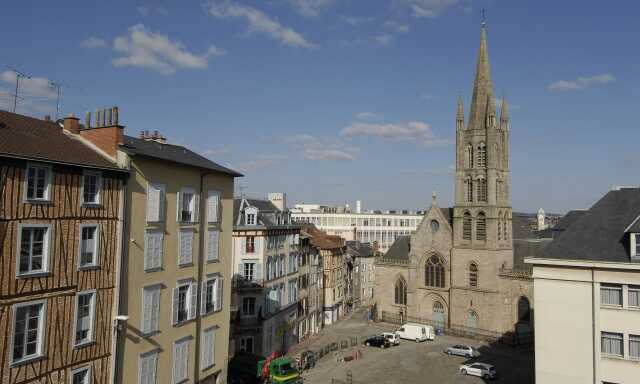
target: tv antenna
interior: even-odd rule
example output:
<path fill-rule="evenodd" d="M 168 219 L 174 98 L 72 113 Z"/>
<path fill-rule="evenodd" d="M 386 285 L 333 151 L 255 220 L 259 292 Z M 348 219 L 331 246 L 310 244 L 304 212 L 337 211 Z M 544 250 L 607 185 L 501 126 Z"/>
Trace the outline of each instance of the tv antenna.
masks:
<path fill-rule="evenodd" d="M 62 88 L 72 88 L 70 89 L 76 88 L 67 84 L 51 80 L 49 80 L 49 85 L 54 88 L 56 89 L 56 111 L 55 120 L 57 121 L 58 118 L 60 113 L 61 107 L 61 92 Z"/>
<path fill-rule="evenodd" d="M 9 66 L 7 66 L 7 68 L 16 74 L 16 82 L 15 93 L 13 94 L 14 98 L 14 103 L 13 110 L 14 114 L 16 112 L 17 102 L 18 98 L 23 99 L 18 96 L 19 88 L 19 83 L 21 78 L 31 79 L 31 76 L 28 75 L 16 69 Z"/>

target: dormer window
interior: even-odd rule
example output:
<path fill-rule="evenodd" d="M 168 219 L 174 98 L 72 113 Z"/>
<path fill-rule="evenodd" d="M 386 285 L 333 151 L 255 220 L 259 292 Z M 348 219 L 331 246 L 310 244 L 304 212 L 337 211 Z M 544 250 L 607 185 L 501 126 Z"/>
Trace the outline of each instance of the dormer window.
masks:
<path fill-rule="evenodd" d="M 635 259 L 640 259 L 640 233 L 632 233 L 630 237 L 631 239 L 631 257 Z"/>
<path fill-rule="evenodd" d="M 245 221 L 246 225 L 256 225 L 257 221 L 257 210 L 254 208 L 247 208 L 245 211 Z"/>

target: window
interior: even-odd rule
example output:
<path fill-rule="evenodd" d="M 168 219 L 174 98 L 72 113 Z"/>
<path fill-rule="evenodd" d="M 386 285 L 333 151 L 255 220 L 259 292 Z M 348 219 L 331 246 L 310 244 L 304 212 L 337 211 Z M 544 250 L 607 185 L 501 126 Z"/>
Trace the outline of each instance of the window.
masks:
<path fill-rule="evenodd" d="M 222 279 L 218 274 L 213 276 L 209 276 L 203 284 L 202 291 L 202 296 L 201 311 L 202 315 L 209 314 L 218 311 L 222 309 L 222 291 L 223 283 Z"/>
<path fill-rule="evenodd" d="M 601 297 L 601 304 L 603 305 L 618 306 L 622 306 L 622 286 L 613 284 L 602 284 L 600 289 Z"/>
<path fill-rule="evenodd" d="M 83 186 L 82 190 L 83 204 L 100 204 L 100 192 L 102 183 L 101 172 L 95 172 L 85 171 L 83 175 Z"/>
<path fill-rule="evenodd" d="M 179 341 L 175 342 L 173 350 L 173 384 L 177 384 L 187 380 L 188 378 L 188 355 L 189 339 Z"/>
<path fill-rule="evenodd" d="M 484 143 L 480 143 L 477 148 L 477 163 L 478 167 L 486 167 L 486 147 Z"/>
<path fill-rule="evenodd" d="M 255 237 L 253 236 L 247 236 L 243 239 L 245 239 L 244 247 L 245 253 L 254 253 L 255 251 Z"/>
<path fill-rule="evenodd" d="M 245 316 L 255 316 L 255 307 L 256 299 L 253 297 L 244 297 L 242 303 L 242 315 Z"/>
<path fill-rule="evenodd" d="M 42 273 L 47 272 L 48 266 L 49 243 L 50 235 L 50 225 L 42 225 L 20 224 L 19 241 L 20 247 L 19 252 L 18 275 L 24 275 Z"/>
<path fill-rule="evenodd" d="M 74 346 L 79 346 L 93 341 L 94 327 L 95 303 L 95 292 L 79 293 L 76 297 L 76 320 L 75 331 Z"/>
<path fill-rule="evenodd" d="M 480 212 L 478 215 L 476 223 L 476 239 L 482 241 L 486 240 L 486 218 L 484 213 Z"/>
<path fill-rule="evenodd" d="M 623 335 L 618 333 L 601 332 L 601 350 L 602 354 L 618 356 L 623 357 Z"/>
<path fill-rule="evenodd" d="M 628 289 L 628 305 L 631 307 L 640 307 L 640 286 L 629 286 Z"/>
<path fill-rule="evenodd" d="M 636 257 L 640 258 L 640 233 L 635 233 L 637 234 L 633 234 L 635 242 L 635 252 L 634 257 Z"/>
<path fill-rule="evenodd" d="M 207 221 L 210 223 L 217 223 L 219 219 L 220 194 L 221 191 L 209 190 L 207 200 Z"/>
<path fill-rule="evenodd" d="M 629 357 L 635 359 L 640 359 L 640 336 L 638 335 L 629 335 Z"/>
<path fill-rule="evenodd" d="M 431 232 L 435 234 L 439 229 L 439 222 L 436 220 L 431 220 L 430 223 Z"/>
<path fill-rule="evenodd" d="M 17 304 L 13 306 L 13 344 L 12 363 L 17 363 L 42 356 L 43 352 L 42 350 L 44 331 L 45 301 L 42 301 Z"/>
<path fill-rule="evenodd" d="M 478 268 L 476 264 L 472 262 L 469 266 L 469 286 L 472 287 L 477 287 L 478 285 Z"/>
<path fill-rule="evenodd" d="M 465 212 L 463 215 L 463 223 L 462 239 L 465 240 L 471 240 L 472 234 L 472 220 L 471 216 L 469 212 Z"/>
<path fill-rule="evenodd" d="M 181 229 L 180 232 L 180 244 L 178 265 L 187 265 L 192 264 L 193 239 L 194 235 L 193 230 L 189 229 Z"/>
<path fill-rule="evenodd" d="M 476 194 L 477 200 L 481 202 L 486 202 L 487 200 L 487 186 L 486 179 L 482 178 L 478 178 L 476 181 L 476 185 L 477 189 Z"/>
<path fill-rule="evenodd" d="M 289 288 L 288 286 L 289 292 L 289 303 L 293 303 L 298 301 L 298 284 L 297 279 L 294 279 L 289 281 Z"/>
<path fill-rule="evenodd" d="M 245 221 L 246 225 L 256 225 L 257 223 L 257 209 L 253 207 L 248 207 L 245 211 Z"/>
<path fill-rule="evenodd" d="M 250 281 L 254 281 L 255 277 L 255 271 L 256 263 L 252 262 L 246 262 L 242 264 L 243 268 L 242 269 L 242 273 L 245 280 Z"/>
<path fill-rule="evenodd" d="M 98 225 L 81 225 L 80 228 L 81 234 L 80 247 L 79 267 L 89 267 L 98 265 L 97 258 L 99 246 L 98 231 Z"/>
<path fill-rule="evenodd" d="M 253 342 L 254 341 L 252 336 L 244 336 L 246 337 L 241 337 L 240 342 L 240 351 L 250 353 L 254 353 Z"/>
<path fill-rule="evenodd" d="M 51 168 L 47 166 L 30 164 L 27 168 L 26 181 L 26 200 L 33 201 L 49 201 L 51 178 Z"/>
<path fill-rule="evenodd" d="M 465 201 L 470 202 L 474 201 L 473 200 L 473 182 L 470 176 L 465 179 Z"/>
<path fill-rule="evenodd" d="M 87 366 L 71 371 L 71 384 L 89 384 L 92 382 L 91 377 L 91 366 Z"/>
<path fill-rule="evenodd" d="M 426 286 L 443 288 L 445 286 L 444 275 L 444 267 L 439 257 L 434 255 L 429 258 L 426 264 L 425 271 L 425 284 Z"/>
<path fill-rule="evenodd" d="M 467 145 L 465 155 L 465 167 L 468 168 L 473 168 L 473 148 L 471 145 Z"/>
<path fill-rule="evenodd" d="M 165 192 L 165 185 L 157 183 L 149 183 L 147 187 L 147 205 L 146 209 L 147 217 L 147 222 L 153 223 L 154 222 L 160 222 L 164 221 Z"/>
<path fill-rule="evenodd" d="M 163 246 L 163 231 L 147 231 L 145 234 L 144 266 L 145 271 L 155 270 L 161 268 L 162 264 Z"/>
<path fill-rule="evenodd" d="M 139 384 L 156 384 L 156 375 L 158 355 L 158 351 L 156 350 L 154 351 L 148 352 L 140 355 L 139 360 Z"/>
<path fill-rule="evenodd" d="M 406 282 L 401 278 L 400 278 L 396 281 L 395 286 L 395 295 L 394 299 L 395 304 L 402 305 L 407 305 L 407 289 Z"/>
<path fill-rule="evenodd" d="M 140 328 L 143 334 L 150 334 L 159 330 L 160 303 L 161 291 L 161 285 L 153 285 L 155 286 L 144 287 L 143 289 L 141 321 Z"/>
<path fill-rule="evenodd" d="M 180 192 L 178 192 L 177 211 L 177 221 L 189 223 L 190 222 L 198 222 L 199 202 L 199 197 L 192 188 L 182 188 Z"/>
<path fill-rule="evenodd" d="M 203 331 L 202 340 L 202 348 L 201 369 L 203 370 L 207 369 L 215 364 L 215 343 L 216 327 L 212 327 Z"/>
<path fill-rule="evenodd" d="M 210 262 L 219 261 L 219 231 L 216 229 L 209 229 L 207 233 L 207 261 Z"/>
<path fill-rule="evenodd" d="M 178 283 L 180 284 L 173 290 L 172 312 L 173 312 L 172 324 L 177 325 L 181 324 L 196 317 L 197 284 L 198 283 L 193 282 Z"/>

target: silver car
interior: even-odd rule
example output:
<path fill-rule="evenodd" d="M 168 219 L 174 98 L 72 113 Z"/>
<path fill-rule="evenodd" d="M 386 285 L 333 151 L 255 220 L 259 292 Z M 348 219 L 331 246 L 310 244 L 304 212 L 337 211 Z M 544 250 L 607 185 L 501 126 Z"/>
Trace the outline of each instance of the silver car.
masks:
<path fill-rule="evenodd" d="M 471 375 L 481 377 L 486 380 L 491 379 L 496 379 L 497 373 L 495 367 L 489 364 L 476 362 L 476 363 L 461 365 L 459 370 L 461 374 L 467 375 Z"/>
<path fill-rule="evenodd" d="M 477 354 L 477 353 L 472 347 L 463 345 L 454 345 L 449 347 L 444 351 L 444 352 L 450 355 L 457 355 L 466 357 L 470 358 Z"/>

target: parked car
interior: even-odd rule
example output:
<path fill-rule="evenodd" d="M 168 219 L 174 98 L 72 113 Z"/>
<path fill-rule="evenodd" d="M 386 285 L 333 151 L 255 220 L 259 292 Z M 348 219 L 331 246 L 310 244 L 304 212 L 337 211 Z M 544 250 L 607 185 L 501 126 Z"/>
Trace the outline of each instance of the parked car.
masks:
<path fill-rule="evenodd" d="M 461 374 L 470 375 L 481 377 L 486 380 L 489 379 L 496 379 L 497 373 L 494 366 L 484 363 L 477 362 L 475 363 L 461 365 L 459 370 Z"/>
<path fill-rule="evenodd" d="M 399 345 L 400 341 L 400 338 L 398 334 L 394 332 L 383 332 L 381 336 L 388 340 L 391 345 Z"/>
<path fill-rule="evenodd" d="M 477 353 L 472 347 L 463 345 L 454 345 L 449 347 L 444 351 L 444 352 L 450 355 L 457 355 L 466 357 L 470 358 L 477 354 Z"/>
<path fill-rule="evenodd" d="M 414 340 L 417 342 L 428 340 L 434 340 L 435 336 L 434 328 L 431 326 L 420 324 L 410 323 L 406 323 L 402 327 L 395 332 L 403 339 Z"/>
<path fill-rule="evenodd" d="M 382 348 L 389 348 L 390 344 L 388 340 L 384 337 L 380 335 L 378 335 L 369 338 L 365 340 L 364 344 L 367 346 L 379 347 Z"/>

